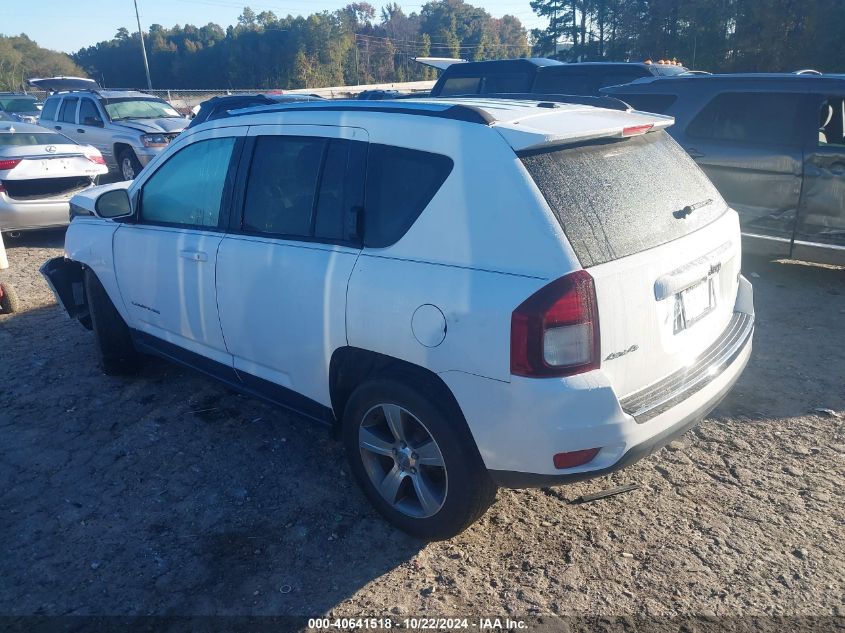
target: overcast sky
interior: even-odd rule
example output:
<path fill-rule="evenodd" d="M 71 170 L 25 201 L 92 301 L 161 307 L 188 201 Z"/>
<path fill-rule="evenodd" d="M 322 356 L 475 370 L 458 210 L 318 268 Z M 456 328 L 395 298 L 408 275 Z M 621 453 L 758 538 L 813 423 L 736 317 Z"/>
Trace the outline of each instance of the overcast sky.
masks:
<path fill-rule="evenodd" d="M 119 27 L 126 27 L 132 32 L 137 31 L 132 0 L 0 0 L 0 33 L 7 35 L 25 33 L 43 47 L 66 52 L 74 52 L 85 46 L 113 37 Z M 144 30 L 151 24 L 157 23 L 167 27 L 189 23 L 198 26 L 213 22 L 225 27 L 235 23 L 244 6 L 249 6 L 257 12 L 270 9 L 278 16 L 308 14 L 325 10 L 335 10 L 349 4 L 351 0 L 258 0 L 254 1 L 230 0 L 137 0 Z M 471 4 L 484 7 L 495 18 L 509 13 L 519 18 L 527 28 L 543 26 L 530 9 L 529 0 L 469 0 Z M 398 1 L 406 13 L 418 12 L 425 0 Z M 370 1 L 378 10 L 387 2 Z"/>

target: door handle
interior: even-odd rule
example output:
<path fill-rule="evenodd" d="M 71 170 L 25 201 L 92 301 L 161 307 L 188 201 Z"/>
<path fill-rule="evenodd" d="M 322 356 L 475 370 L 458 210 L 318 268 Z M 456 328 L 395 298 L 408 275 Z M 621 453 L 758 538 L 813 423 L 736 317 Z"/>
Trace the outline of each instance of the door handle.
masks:
<path fill-rule="evenodd" d="M 83 129 L 79 129 L 79 127 L 76 131 L 78 132 L 76 133 L 85 133 L 85 130 Z"/>
<path fill-rule="evenodd" d="M 698 158 L 702 158 L 706 155 L 695 148 L 689 147 L 684 149 L 692 159 Z"/>
<path fill-rule="evenodd" d="M 208 258 L 207 253 L 200 251 L 187 250 L 183 250 L 179 252 L 179 256 L 186 259 L 199 262 L 205 262 Z"/>
<path fill-rule="evenodd" d="M 53 129 L 61 130 L 62 128 L 61 126 L 57 125 L 53 127 L 55 128 Z"/>

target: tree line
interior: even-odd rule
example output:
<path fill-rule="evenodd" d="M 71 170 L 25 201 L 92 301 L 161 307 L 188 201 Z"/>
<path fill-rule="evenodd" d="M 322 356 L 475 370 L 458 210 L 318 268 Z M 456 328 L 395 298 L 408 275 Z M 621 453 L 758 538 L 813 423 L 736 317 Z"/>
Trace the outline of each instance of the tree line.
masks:
<path fill-rule="evenodd" d="M 353 3 L 338 11 L 299 16 L 278 17 L 271 11 L 256 12 L 246 7 L 235 24 L 225 29 L 216 24 L 173 26 L 151 25 L 145 38 L 154 88 L 308 88 L 431 79 L 436 72 L 412 61 L 413 57 L 434 55 L 478 59 L 523 57 L 530 54 L 528 33 L 516 17 L 493 18 L 487 11 L 460 0 L 437 0 L 426 3 L 418 13 L 406 14 L 397 3 L 389 4 L 379 12 L 367 2 Z M 105 87 L 136 87 L 145 85 L 138 34 L 121 27 L 114 38 L 83 49 L 73 55 L 74 61 Z"/>
<path fill-rule="evenodd" d="M 842 71 L 845 66 L 845 5 L 842 0 L 531 0 L 532 10 L 549 21 L 548 28 L 532 31 L 535 52 L 567 61 L 677 59 L 689 67 L 716 72 L 774 72 L 813 68 L 824 72 Z M 568 43 L 562 51 L 558 42 Z"/>
<path fill-rule="evenodd" d="M 717 72 L 791 71 L 803 68 L 841 72 L 845 66 L 845 0 L 531 0 L 531 7 L 549 26 L 529 33 L 515 16 L 493 18 L 487 11 L 461 0 L 432 0 L 408 15 L 394 2 L 378 11 L 366 2 L 351 3 L 339 11 L 282 17 L 245 8 L 234 25 L 224 28 L 216 24 L 173 26 L 151 25 L 145 36 L 154 88 L 217 88 L 288 89 L 433 79 L 436 72 L 411 61 L 415 56 L 445 56 L 475 60 L 522 57 L 531 54 L 569 61 L 677 59 L 689 67 Z M 107 87 L 144 87 L 146 82 L 140 56 L 139 35 L 121 27 L 113 38 L 82 49 L 71 56 L 41 48 L 25 35 L 0 38 L 0 90 L 20 90 L 28 77 L 87 74 Z"/>

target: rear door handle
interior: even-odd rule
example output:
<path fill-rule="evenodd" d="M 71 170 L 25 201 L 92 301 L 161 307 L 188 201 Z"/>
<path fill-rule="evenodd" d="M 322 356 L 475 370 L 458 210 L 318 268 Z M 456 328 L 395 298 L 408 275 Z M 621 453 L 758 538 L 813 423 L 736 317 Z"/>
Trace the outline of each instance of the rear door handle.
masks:
<path fill-rule="evenodd" d="M 695 159 L 697 158 L 701 158 L 705 156 L 706 155 L 695 148 L 691 147 L 690 147 L 685 149 L 685 150 L 691 158 Z"/>
<path fill-rule="evenodd" d="M 85 130 L 83 129 L 77 129 L 76 131 L 79 133 L 85 133 Z"/>
<path fill-rule="evenodd" d="M 208 258 L 207 253 L 200 251 L 187 250 L 183 250 L 178 253 L 180 257 L 194 261 L 201 262 L 205 262 Z"/>

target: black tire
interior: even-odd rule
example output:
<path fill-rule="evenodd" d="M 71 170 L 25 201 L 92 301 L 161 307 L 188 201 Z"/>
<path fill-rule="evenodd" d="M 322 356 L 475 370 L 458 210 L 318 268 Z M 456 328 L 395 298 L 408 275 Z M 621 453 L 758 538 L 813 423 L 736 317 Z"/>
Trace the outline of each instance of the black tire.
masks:
<path fill-rule="evenodd" d="M 0 313 L 11 314 L 20 311 L 21 307 L 21 303 L 18 294 L 12 285 L 5 283 L 0 285 L 2 288 L 2 296 L 0 296 Z"/>
<path fill-rule="evenodd" d="M 393 525 L 414 536 L 427 540 L 447 539 L 462 532 L 480 517 L 494 501 L 497 489 L 485 467 L 462 415 L 443 393 L 443 389 L 424 379 L 419 379 L 415 376 L 402 376 L 400 380 L 393 378 L 377 377 L 362 384 L 353 392 L 345 408 L 343 419 L 343 441 L 351 471 L 365 494 L 377 510 Z M 439 448 L 445 465 L 447 486 L 444 499 L 437 513 L 424 518 L 411 516 L 399 510 L 382 496 L 368 474 L 359 445 L 359 428 L 367 413 L 380 404 L 394 404 L 409 412 L 424 426 Z"/>
<path fill-rule="evenodd" d="M 141 164 L 133 150 L 129 148 L 121 150 L 118 156 L 118 170 L 121 177 L 125 180 L 132 180 L 137 177 L 142 168 Z M 131 168 L 131 175 L 128 173 Z M 126 167 L 124 166 L 126 162 Z"/>
<path fill-rule="evenodd" d="M 95 336 L 99 361 L 102 371 L 108 375 L 124 375 L 136 373 L 140 364 L 140 357 L 133 345 L 128 327 L 113 304 L 98 278 L 92 271 L 86 268 L 84 277 L 86 294 L 92 326 Z"/>

